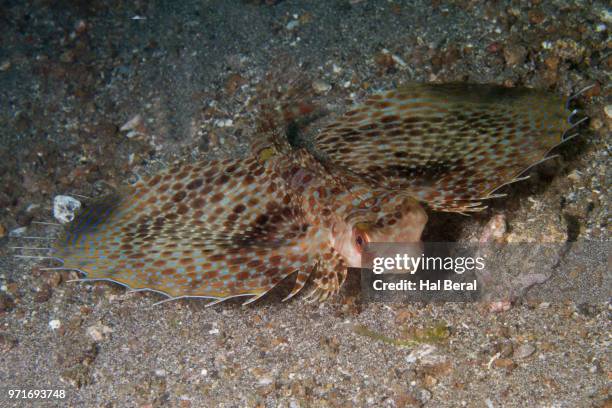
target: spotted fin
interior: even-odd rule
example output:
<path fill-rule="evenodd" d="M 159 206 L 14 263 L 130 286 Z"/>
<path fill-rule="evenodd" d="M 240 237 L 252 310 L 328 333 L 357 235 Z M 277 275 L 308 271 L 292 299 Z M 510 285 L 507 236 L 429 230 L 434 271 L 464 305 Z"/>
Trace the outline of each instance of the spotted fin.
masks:
<path fill-rule="evenodd" d="M 272 165 L 253 159 L 192 164 L 171 168 L 121 191 L 117 194 L 94 202 L 71 223 L 56 248 L 66 267 L 79 270 L 86 274 L 88 280 L 109 280 L 136 289 L 156 291 L 172 297 L 202 297 L 220 300 L 238 296 L 260 297 L 295 270 L 309 270 L 316 254 L 309 245 L 317 244 L 317 233 L 304 223 L 300 208 L 295 198 L 285 190 Z"/>
<path fill-rule="evenodd" d="M 541 91 L 522 88 L 512 89 L 491 85 L 449 84 L 413 84 L 396 90 L 374 94 L 322 130 L 314 139 L 314 150 L 316 154 L 354 174 L 372 186 L 408 193 L 436 210 L 464 212 L 482 209 L 481 200 L 491 198 L 496 189 L 515 180 L 528 168 L 544 159 L 550 150 L 564 141 L 571 127 L 563 100 L 558 96 Z"/>

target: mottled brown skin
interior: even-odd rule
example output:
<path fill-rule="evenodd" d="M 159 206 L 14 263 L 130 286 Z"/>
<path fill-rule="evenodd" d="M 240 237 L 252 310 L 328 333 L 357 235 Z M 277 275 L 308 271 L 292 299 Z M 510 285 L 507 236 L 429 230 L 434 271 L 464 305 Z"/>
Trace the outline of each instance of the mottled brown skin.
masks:
<path fill-rule="evenodd" d="M 250 158 L 181 165 L 173 167 L 96 202 L 74 221 L 57 247 L 66 269 L 79 269 L 91 280 L 110 280 L 132 288 L 160 292 L 172 298 L 201 297 L 220 301 L 241 295 L 255 301 L 288 276 L 297 271 L 295 287 L 288 297 L 297 294 L 311 276 L 315 287 L 312 296 L 321 300 L 338 291 L 346 277 L 347 267 L 360 267 L 361 251 L 367 242 L 419 242 L 427 217 L 422 204 L 439 211 L 466 212 L 482 210 L 482 200 L 493 198 L 496 189 L 515 180 L 527 167 L 543 159 L 553 147 L 562 142 L 568 125 L 561 98 L 538 91 L 489 86 L 452 84 L 448 85 L 415 85 L 376 94 L 325 127 L 308 150 L 294 148 L 274 132 L 270 138 L 262 134 Z"/>

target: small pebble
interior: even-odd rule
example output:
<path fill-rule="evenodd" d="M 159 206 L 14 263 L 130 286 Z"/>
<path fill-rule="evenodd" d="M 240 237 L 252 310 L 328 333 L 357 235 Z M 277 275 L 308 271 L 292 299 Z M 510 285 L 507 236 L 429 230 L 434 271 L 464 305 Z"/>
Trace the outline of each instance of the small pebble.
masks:
<path fill-rule="evenodd" d="M 0 224 L 0 238 L 3 238 L 5 235 L 6 237 L 7 231 L 6 227 L 2 224 Z"/>
<path fill-rule="evenodd" d="M 493 54 L 499 52 L 501 48 L 502 48 L 500 43 L 498 42 L 493 42 L 487 46 L 486 49 L 487 52 Z"/>
<path fill-rule="evenodd" d="M 52 291 L 50 286 L 45 284 L 37 291 L 34 297 L 34 301 L 38 303 L 43 303 L 48 301 L 52 296 Z"/>
<path fill-rule="evenodd" d="M 596 131 L 602 128 L 603 124 L 603 121 L 597 118 L 592 118 L 589 122 L 589 128 Z"/>
<path fill-rule="evenodd" d="M 504 358 L 508 357 L 512 354 L 513 350 L 513 347 L 511 343 L 509 342 L 505 342 L 500 346 L 499 355 L 500 353 L 500 357 Z"/>
<path fill-rule="evenodd" d="M 105 335 L 113 332 L 113 331 L 110 327 L 99 324 L 92 326 L 88 327 L 86 331 L 90 338 L 91 337 L 95 342 L 99 342 L 103 340 Z"/>
<path fill-rule="evenodd" d="M 557 71 L 560 60 L 557 56 L 553 55 L 552 55 L 545 58 L 544 61 L 546 68 L 551 71 Z"/>
<path fill-rule="evenodd" d="M 506 219 L 504 214 L 497 214 L 492 217 L 487 223 L 484 228 L 479 239 L 479 243 L 488 243 L 493 241 L 497 241 L 501 240 L 506 232 Z"/>
<path fill-rule="evenodd" d="M 490 303 L 489 306 L 489 310 L 494 313 L 509 311 L 512 305 L 510 301 L 508 300 L 504 300 L 502 301 L 495 301 Z"/>
<path fill-rule="evenodd" d="M 312 84 L 313 89 L 319 94 L 323 94 L 329 92 L 331 89 L 331 85 L 328 83 L 322 80 L 314 80 Z"/>
<path fill-rule="evenodd" d="M 61 326 L 61 321 L 57 319 L 55 319 L 50 321 L 49 321 L 48 325 L 51 330 L 56 330 L 60 328 Z"/>
<path fill-rule="evenodd" d="M 125 132 L 133 130 L 137 128 L 142 122 L 142 118 L 140 114 L 136 115 L 126 122 L 120 127 L 120 131 Z"/>
<path fill-rule="evenodd" d="M 83 20 L 79 20 L 75 26 L 75 29 L 76 33 L 81 34 L 85 32 L 88 28 L 87 23 Z"/>
<path fill-rule="evenodd" d="M 43 279 L 46 285 L 47 285 L 51 288 L 55 288 L 59 286 L 59 285 L 62 281 L 62 277 L 61 273 L 58 272 L 54 273 L 48 273 L 48 272 L 43 274 Z"/>
<path fill-rule="evenodd" d="M 259 385 L 264 386 L 271 384 L 273 381 L 273 379 L 269 377 L 263 377 L 259 379 L 258 382 Z"/>
<path fill-rule="evenodd" d="M 68 223 L 74 220 L 76 213 L 81 207 L 81 202 L 73 197 L 63 195 L 59 195 L 54 197 L 53 204 L 53 210 L 54 218 L 61 223 Z"/>
<path fill-rule="evenodd" d="M 0 350 L 1 352 L 5 352 L 10 350 L 15 347 L 18 343 L 18 339 L 14 336 L 12 334 L 6 333 L 0 333 Z"/>
<path fill-rule="evenodd" d="M 495 368 L 499 368 L 503 369 L 510 370 L 514 369 L 516 365 L 512 359 L 506 358 L 501 358 L 494 361 L 493 365 Z"/>
<path fill-rule="evenodd" d="M 603 22 L 611 24 L 612 22 L 612 10 L 611 10 L 608 8 L 601 8 L 598 13 L 599 16 Z"/>
<path fill-rule="evenodd" d="M 71 63 L 75 61 L 75 56 L 76 58 L 74 51 L 70 50 L 67 50 L 60 55 L 60 61 L 66 63 Z"/>
<path fill-rule="evenodd" d="M 598 313 L 597 309 L 595 306 L 588 303 L 582 303 L 577 306 L 577 312 L 582 315 L 588 317 L 593 317 L 597 315 Z"/>
<path fill-rule="evenodd" d="M 601 365 L 601 364 L 599 361 L 595 360 L 591 366 L 589 368 L 589 373 L 593 374 L 602 373 L 603 371 Z"/>
<path fill-rule="evenodd" d="M 424 344 L 414 349 L 406 358 L 406 360 L 410 365 L 418 360 L 423 360 L 427 357 L 435 353 L 436 347 L 428 344 Z"/>
<path fill-rule="evenodd" d="M 567 178 L 574 182 L 579 182 L 581 178 L 581 174 L 578 170 L 574 170 L 569 174 L 568 174 Z"/>
<path fill-rule="evenodd" d="M 12 310 L 14 306 L 14 302 L 13 300 L 8 294 L 0 293 L 0 312 L 6 312 Z"/>
<path fill-rule="evenodd" d="M 419 389 L 417 392 L 417 399 L 423 404 L 427 403 L 430 400 L 432 396 L 432 394 L 429 390 L 425 389 Z"/>
<path fill-rule="evenodd" d="M 524 344 L 515 349 L 514 351 L 513 358 L 518 359 L 522 359 L 528 357 L 534 353 L 535 351 L 535 347 L 529 344 Z"/>
<path fill-rule="evenodd" d="M 216 121 L 215 120 L 215 125 L 222 128 L 225 127 L 229 127 L 233 126 L 233 120 L 231 119 L 220 119 Z"/>
<path fill-rule="evenodd" d="M 27 231 L 27 227 L 21 227 L 11 230 L 9 233 L 9 237 L 19 237 L 24 236 Z"/>
<path fill-rule="evenodd" d="M 504 47 L 503 52 L 504 57 L 507 65 L 511 67 L 523 63 L 527 55 L 527 50 L 523 47 L 519 45 L 511 45 Z"/>
<path fill-rule="evenodd" d="M 434 387 L 438 382 L 438 380 L 434 377 L 428 374 L 426 376 L 425 374 L 424 381 L 425 385 L 430 388 Z"/>
<path fill-rule="evenodd" d="M 605 106 L 604 111 L 608 119 L 612 119 L 612 104 Z"/>
<path fill-rule="evenodd" d="M 397 55 L 394 54 L 390 57 L 392 57 L 393 61 L 397 64 L 402 67 L 406 67 L 407 65 L 407 64 L 402 58 Z"/>
<path fill-rule="evenodd" d="M 31 213 L 40 207 L 38 204 L 36 204 L 30 203 L 26 208 L 26 213 Z"/>

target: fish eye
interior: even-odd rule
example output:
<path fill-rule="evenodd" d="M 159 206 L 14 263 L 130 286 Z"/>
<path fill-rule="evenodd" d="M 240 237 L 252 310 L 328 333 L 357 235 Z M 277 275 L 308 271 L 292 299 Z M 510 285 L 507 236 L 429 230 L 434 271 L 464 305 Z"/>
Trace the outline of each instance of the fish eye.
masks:
<path fill-rule="evenodd" d="M 354 242 L 356 247 L 359 252 L 362 252 L 365 246 L 369 241 L 369 239 L 366 233 L 357 228 L 354 228 Z"/>

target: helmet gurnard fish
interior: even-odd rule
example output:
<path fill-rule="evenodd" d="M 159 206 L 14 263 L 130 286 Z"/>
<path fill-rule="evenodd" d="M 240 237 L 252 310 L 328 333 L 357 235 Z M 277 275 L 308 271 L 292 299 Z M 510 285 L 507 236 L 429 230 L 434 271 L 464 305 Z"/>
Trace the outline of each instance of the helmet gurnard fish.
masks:
<path fill-rule="evenodd" d="M 292 146 L 278 130 L 270 137 L 263 135 L 247 158 L 176 165 L 92 202 L 69 224 L 54 247 L 54 255 L 63 265 L 54 269 L 70 269 L 82 272 L 86 281 L 112 281 L 133 289 L 158 292 L 172 298 L 206 298 L 216 302 L 243 296 L 249 303 L 261 297 L 285 279 L 295 274 L 295 286 L 286 298 L 296 295 L 311 278 L 313 287 L 310 298 L 323 300 L 338 292 L 346 278 L 348 267 L 359 267 L 364 246 L 372 242 L 419 242 L 428 219 L 427 211 L 468 213 L 482 210 L 500 187 L 518 180 L 527 169 L 547 158 L 551 149 L 576 135 L 572 133 L 583 120 L 568 114 L 565 101 L 559 96 L 539 90 L 472 84 L 415 84 L 373 94 L 322 128 L 307 147 Z"/>

